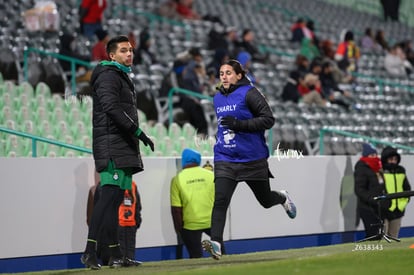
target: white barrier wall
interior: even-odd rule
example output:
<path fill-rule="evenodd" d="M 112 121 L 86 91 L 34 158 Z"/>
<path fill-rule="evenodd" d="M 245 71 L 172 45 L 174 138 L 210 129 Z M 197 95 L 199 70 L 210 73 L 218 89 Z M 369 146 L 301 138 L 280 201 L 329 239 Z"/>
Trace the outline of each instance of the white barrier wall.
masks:
<path fill-rule="evenodd" d="M 1 175 L 0 192 L 0 218 L 1 222 L 0 247 L 0 258 L 4 258 L 71 253 L 83 251 L 87 235 L 86 216 L 86 204 L 89 187 L 94 184 L 94 166 L 92 158 L 33 158 L 0 158 Z M 344 201 L 343 205 L 351 206 L 347 211 L 351 217 L 346 219 L 341 209 L 340 196 L 341 189 L 352 191 L 352 174 L 343 178 L 348 159 L 348 168 L 352 168 L 359 157 L 331 156 L 323 157 L 308 157 L 296 159 L 278 159 L 274 157 L 269 160 L 271 169 L 276 178 L 271 181 L 272 189 L 287 189 L 296 203 L 298 210 L 297 218 L 293 220 L 289 219 L 280 205 L 266 210 L 260 206 L 247 186 L 243 183 L 237 188 L 232 201 L 225 233 L 225 239 L 244 239 L 348 231 L 353 229 L 354 198 L 351 194 L 349 201 Z M 176 174 L 177 160 L 173 158 L 144 158 L 145 171 L 134 176 L 141 194 L 143 207 L 142 213 L 143 222 L 137 236 L 137 247 L 152 247 L 176 244 L 176 238 L 170 213 L 169 196 L 170 179 Z M 402 226 L 414 226 L 414 203 L 409 203 Z M 414 171 L 409 171 L 414 164 L 414 156 L 403 156 L 402 163 L 407 169 L 410 182 L 414 183 Z"/>

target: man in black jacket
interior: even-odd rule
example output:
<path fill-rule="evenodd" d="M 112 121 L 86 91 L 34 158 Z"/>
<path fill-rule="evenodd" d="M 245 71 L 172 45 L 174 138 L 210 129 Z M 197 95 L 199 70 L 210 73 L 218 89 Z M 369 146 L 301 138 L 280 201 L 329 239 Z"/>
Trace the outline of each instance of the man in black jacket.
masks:
<path fill-rule="evenodd" d="M 122 265 L 122 255 L 120 249 L 117 232 L 118 224 L 118 209 L 124 195 L 124 190 L 130 190 L 132 183 L 132 175 L 143 170 L 143 166 L 139 148 L 139 139 L 154 152 L 154 144 L 139 127 L 137 110 L 136 97 L 133 84 L 128 75 L 130 73 L 133 57 L 133 48 L 126 36 L 118 36 L 110 40 L 107 45 L 107 53 L 111 61 L 101 61 L 94 70 L 91 79 L 91 85 L 93 89 L 93 155 L 95 162 L 96 170 L 100 175 L 100 180 L 102 188 L 100 200 L 96 204 L 92 215 L 85 252 L 80 259 L 85 266 L 93 269 L 100 269 L 96 255 L 97 238 L 100 231 L 104 229 L 108 234 L 108 239 L 110 246 L 110 257 L 108 265 L 112 267 L 118 267 Z"/>

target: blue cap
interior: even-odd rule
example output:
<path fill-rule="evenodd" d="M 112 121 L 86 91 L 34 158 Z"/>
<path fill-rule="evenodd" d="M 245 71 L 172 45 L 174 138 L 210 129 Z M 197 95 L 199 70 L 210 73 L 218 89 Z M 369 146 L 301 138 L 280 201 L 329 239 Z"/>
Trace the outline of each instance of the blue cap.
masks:
<path fill-rule="evenodd" d="M 251 56 L 248 52 L 244 51 L 240 52 L 237 56 L 237 60 L 243 65 L 244 68 L 246 64 L 246 63 L 251 60 Z"/>
<path fill-rule="evenodd" d="M 191 164 L 195 164 L 200 165 L 201 161 L 201 154 L 195 150 L 187 148 L 183 150 L 182 155 L 182 168 L 184 168 L 188 165 Z"/>
<path fill-rule="evenodd" d="M 377 150 L 372 144 L 368 143 L 363 143 L 362 148 L 362 156 L 366 157 L 367 156 L 371 154 L 377 154 Z"/>

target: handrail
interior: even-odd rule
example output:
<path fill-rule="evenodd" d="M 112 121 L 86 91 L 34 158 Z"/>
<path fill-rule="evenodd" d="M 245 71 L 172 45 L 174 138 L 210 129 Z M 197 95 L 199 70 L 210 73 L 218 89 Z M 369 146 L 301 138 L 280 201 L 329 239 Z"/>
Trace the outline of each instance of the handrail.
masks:
<path fill-rule="evenodd" d="M 86 153 L 92 154 L 92 150 L 90 149 L 74 145 L 68 144 L 54 140 L 30 134 L 18 131 L 0 126 L 0 132 L 4 132 L 10 134 L 20 136 L 26 138 L 30 138 L 32 141 L 32 157 L 37 157 L 37 142 L 41 142 L 48 143 L 62 147 Z"/>
<path fill-rule="evenodd" d="M 213 101 L 213 98 L 209 96 L 203 95 L 189 90 L 176 87 L 174 87 L 170 89 L 168 93 L 168 103 L 169 121 L 169 125 L 171 125 L 173 121 L 173 97 L 174 93 L 179 93 L 196 97 L 196 98 L 205 99 L 210 100 L 208 101 Z"/>
<path fill-rule="evenodd" d="M 71 63 L 71 85 L 72 95 L 76 95 L 76 65 L 81 65 L 89 68 L 94 66 L 91 63 L 75 58 L 59 54 L 54 52 L 50 52 L 42 50 L 35 48 L 30 47 L 24 50 L 24 66 L 23 64 L 24 77 L 25 81 L 28 81 L 28 68 L 29 54 L 32 52 L 42 55 L 50 56 L 61 60 L 67 61 Z"/>
<path fill-rule="evenodd" d="M 214 101 L 212 97 L 193 92 L 193 91 L 188 90 L 176 87 L 174 87 L 169 90 L 168 95 L 168 103 L 169 121 L 169 125 L 171 125 L 173 121 L 173 97 L 174 93 L 179 93 L 192 96 L 203 99 L 206 99 L 210 101 Z M 268 139 L 268 143 L 269 151 L 272 156 L 273 152 L 273 128 L 269 128 Z"/>
<path fill-rule="evenodd" d="M 325 133 L 330 132 L 349 137 L 361 139 L 366 140 L 374 144 L 381 144 L 388 145 L 393 147 L 402 149 L 410 151 L 414 151 L 414 147 L 407 146 L 394 143 L 377 139 L 367 136 L 357 134 L 350 132 L 345 131 L 327 127 L 322 127 L 319 132 L 319 154 L 322 155 L 324 154 L 324 141 Z"/>
<path fill-rule="evenodd" d="M 414 87 L 408 85 L 404 85 L 400 83 L 397 82 L 384 80 L 378 77 L 363 74 L 361 73 L 355 72 L 351 74 L 356 77 L 364 78 L 372 80 L 374 80 L 379 87 L 379 94 L 382 94 L 384 85 L 389 85 L 391 86 L 398 87 L 406 89 L 410 92 L 414 92 Z"/>
<path fill-rule="evenodd" d="M 149 19 L 150 23 L 150 27 L 152 30 L 154 22 L 165 22 L 173 26 L 178 26 L 184 28 L 186 41 L 190 41 L 191 39 L 191 33 L 189 25 L 177 20 L 172 19 L 164 17 L 161 16 L 153 13 L 144 11 L 137 9 L 135 9 L 125 5 L 117 5 L 113 10 L 113 17 L 116 18 L 119 11 L 124 11 L 131 12 L 137 15 L 141 15 Z"/>

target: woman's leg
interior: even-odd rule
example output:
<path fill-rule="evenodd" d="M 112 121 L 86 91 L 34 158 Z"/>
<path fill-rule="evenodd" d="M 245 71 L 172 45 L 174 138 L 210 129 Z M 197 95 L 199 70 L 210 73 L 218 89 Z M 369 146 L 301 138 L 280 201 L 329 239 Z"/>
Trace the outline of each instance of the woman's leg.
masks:
<path fill-rule="evenodd" d="M 226 217 L 227 211 L 229 205 L 233 194 L 238 183 L 235 180 L 227 178 L 215 178 L 215 200 L 212 213 L 211 230 L 211 240 L 220 242 L 221 244 L 223 241 L 223 234 L 226 221 Z"/>
<path fill-rule="evenodd" d="M 246 181 L 247 184 L 253 192 L 256 198 L 261 205 L 265 208 L 269 208 L 275 205 L 284 203 L 286 201 L 286 197 L 282 194 L 276 191 L 271 191 L 270 186 L 269 180 L 263 180 L 261 181 Z"/>

